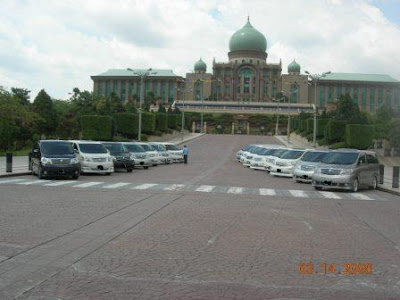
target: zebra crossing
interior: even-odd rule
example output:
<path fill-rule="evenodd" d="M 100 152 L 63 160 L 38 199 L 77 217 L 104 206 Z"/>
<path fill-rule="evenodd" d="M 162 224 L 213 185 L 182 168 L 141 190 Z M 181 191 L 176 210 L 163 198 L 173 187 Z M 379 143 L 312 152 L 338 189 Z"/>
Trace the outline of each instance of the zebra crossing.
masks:
<path fill-rule="evenodd" d="M 61 187 L 69 187 L 79 189 L 87 189 L 92 188 L 112 190 L 115 189 L 136 190 L 143 191 L 147 190 L 151 191 L 180 192 L 218 193 L 223 193 L 237 195 L 255 195 L 273 197 L 281 197 L 303 199 L 316 198 L 342 200 L 375 201 L 385 201 L 389 200 L 372 192 L 361 192 L 355 193 L 324 191 L 315 191 L 272 189 L 262 188 L 249 188 L 234 186 L 195 185 L 146 183 L 116 182 L 106 182 L 96 181 L 82 182 L 71 180 L 33 180 L 20 178 L 0 179 L 0 184 L 13 184 L 25 186 Z"/>

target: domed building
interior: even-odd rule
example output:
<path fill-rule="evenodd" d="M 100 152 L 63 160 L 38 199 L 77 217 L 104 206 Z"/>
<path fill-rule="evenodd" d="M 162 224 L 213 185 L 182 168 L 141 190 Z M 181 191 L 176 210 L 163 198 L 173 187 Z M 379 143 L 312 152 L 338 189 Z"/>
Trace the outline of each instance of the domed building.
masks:
<path fill-rule="evenodd" d="M 200 58 L 194 65 L 194 70 L 184 77 L 174 74 L 172 70 L 154 69 L 146 77 L 144 89 L 147 96 L 150 92 L 152 97 L 161 102 L 172 104 L 175 100 L 187 100 L 201 101 L 206 100 L 239 103 L 259 103 L 264 102 L 280 106 L 280 102 L 304 104 L 309 106 L 314 103 L 320 107 L 326 107 L 327 103 L 334 101 L 344 94 L 349 94 L 355 102 L 359 104 L 360 110 L 374 112 L 384 104 L 400 112 L 400 82 L 388 75 L 380 74 L 334 73 L 327 72 L 324 76 L 318 75 L 318 83 L 316 87 L 308 82 L 313 78 L 305 71 L 302 75 L 300 65 L 295 59 L 288 65 L 287 74 L 282 74 L 282 61 L 276 62 L 268 62 L 267 38 L 251 24 L 249 17 L 244 26 L 232 34 L 229 40 L 228 61 L 222 62 L 212 61 L 212 73 L 207 73 L 207 64 Z M 141 88 L 140 74 L 146 70 L 128 69 L 112 69 L 95 76 L 91 76 L 94 83 L 93 91 L 95 96 L 99 97 L 103 96 L 107 97 L 114 93 L 123 101 L 137 101 Z"/>
<path fill-rule="evenodd" d="M 232 35 L 229 42 L 228 62 L 219 62 L 213 61 L 213 74 L 204 73 L 201 78 L 192 75 L 197 75 L 205 69 L 205 63 L 200 59 L 195 65 L 195 73 L 186 73 L 186 82 L 191 92 L 187 93 L 185 100 L 194 99 L 204 99 L 241 102 L 271 102 L 281 100 L 282 90 L 289 94 L 294 83 L 304 86 L 306 91 L 302 93 L 303 99 L 298 99 L 299 93 L 290 95 L 294 102 L 303 102 L 307 103 L 308 94 L 307 81 L 307 76 L 303 75 L 304 78 L 300 79 L 300 67 L 297 63 L 291 67 L 296 70 L 289 74 L 297 76 L 285 78 L 290 82 L 282 83 L 282 63 L 271 63 L 267 62 L 267 39 L 263 34 L 253 27 L 248 17 L 246 24 Z"/>

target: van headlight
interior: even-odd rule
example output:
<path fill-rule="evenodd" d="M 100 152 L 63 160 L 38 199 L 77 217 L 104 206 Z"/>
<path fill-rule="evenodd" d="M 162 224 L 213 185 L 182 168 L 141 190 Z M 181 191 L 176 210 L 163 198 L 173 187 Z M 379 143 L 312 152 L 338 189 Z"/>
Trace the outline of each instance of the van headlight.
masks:
<path fill-rule="evenodd" d="M 136 155 L 134 154 L 133 154 L 130 156 L 130 160 L 134 161 L 136 159 Z"/>
<path fill-rule="evenodd" d="M 301 169 L 301 164 L 296 164 L 295 166 L 295 170 L 296 170 L 300 171 Z"/>
<path fill-rule="evenodd" d="M 108 156 L 107 159 L 108 162 L 111 162 L 112 161 L 112 157 L 110 156 Z"/>
<path fill-rule="evenodd" d="M 83 160 L 88 162 L 92 162 L 93 161 L 92 158 L 88 157 L 84 157 Z"/>
<path fill-rule="evenodd" d="M 314 174 L 320 174 L 321 173 L 321 169 L 320 168 L 316 168 L 314 172 Z"/>
<path fill-rule="evenodd" d="M 348 175 L 352 174 L 354 170 L 352 169 L 342 169 L 340 173 L 342 175 Z"/>
<path fill-rule="evenodd" d="M 49 158 L 43 157 L 41 159 L 41 163 L 44 165 L 51 164 L 52 162 L 53 161 Z"/>
<path fill-rule="evenodd" d="M 70 164 L 77 164 L 78 162 L 77 158 L 73 158 L 70 160 Z"/>

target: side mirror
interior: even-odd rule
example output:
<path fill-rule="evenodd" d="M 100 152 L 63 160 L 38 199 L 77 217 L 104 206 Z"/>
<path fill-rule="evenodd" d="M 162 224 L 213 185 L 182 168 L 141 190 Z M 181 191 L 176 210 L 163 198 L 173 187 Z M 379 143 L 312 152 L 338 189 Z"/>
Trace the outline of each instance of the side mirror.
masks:
<path fill-rule="evenodd" d="M 33 148 L 33 153 L 36 154 L 40 153 L 39 152 L 39 149 L 35 148 L 34 150 Z"/>

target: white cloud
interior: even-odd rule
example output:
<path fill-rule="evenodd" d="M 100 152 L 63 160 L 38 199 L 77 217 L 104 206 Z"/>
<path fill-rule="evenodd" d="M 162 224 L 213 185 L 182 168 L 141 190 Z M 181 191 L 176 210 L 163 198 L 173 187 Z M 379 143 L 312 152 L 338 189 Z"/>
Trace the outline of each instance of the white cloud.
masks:
<path fill-rule="evenodd" d="M 213 57 L 219 62 L 227 61 L 228 46 L 231 35 L 245 24 L 248 14 L 252 25 L 266 36 L 268 43 L 268 62 L 277 63 L 282 58 L 284 73 L 288 64 L 295 58 L 303 69 L 315 73 L 329 70 L 337 72 L 384 73 L 400 80 L 400 69 L 393 66 L 400 65 L 400 31 L 399 26 L 389 21 L 380 9 L 369 0 L 342 1 L 338 0 L 271 0 L 267 1 L 259 0 L 176 0 L 172 1 L 152 0 L 122 0 L 118 1 L 96 0 L 85 1 L 3 0 L 0 15 L 0 85 L 24 87 L 32 90 L 32 99 L 42 87 L 53 97 L 65 99 L 74 87 L 91 90 L 93 85 L 90 77 L 112 68 L 171 68 L 177 74 L 184 76 L 193 69 L 194 64 L 201 56 L 211 73 Z"/>

